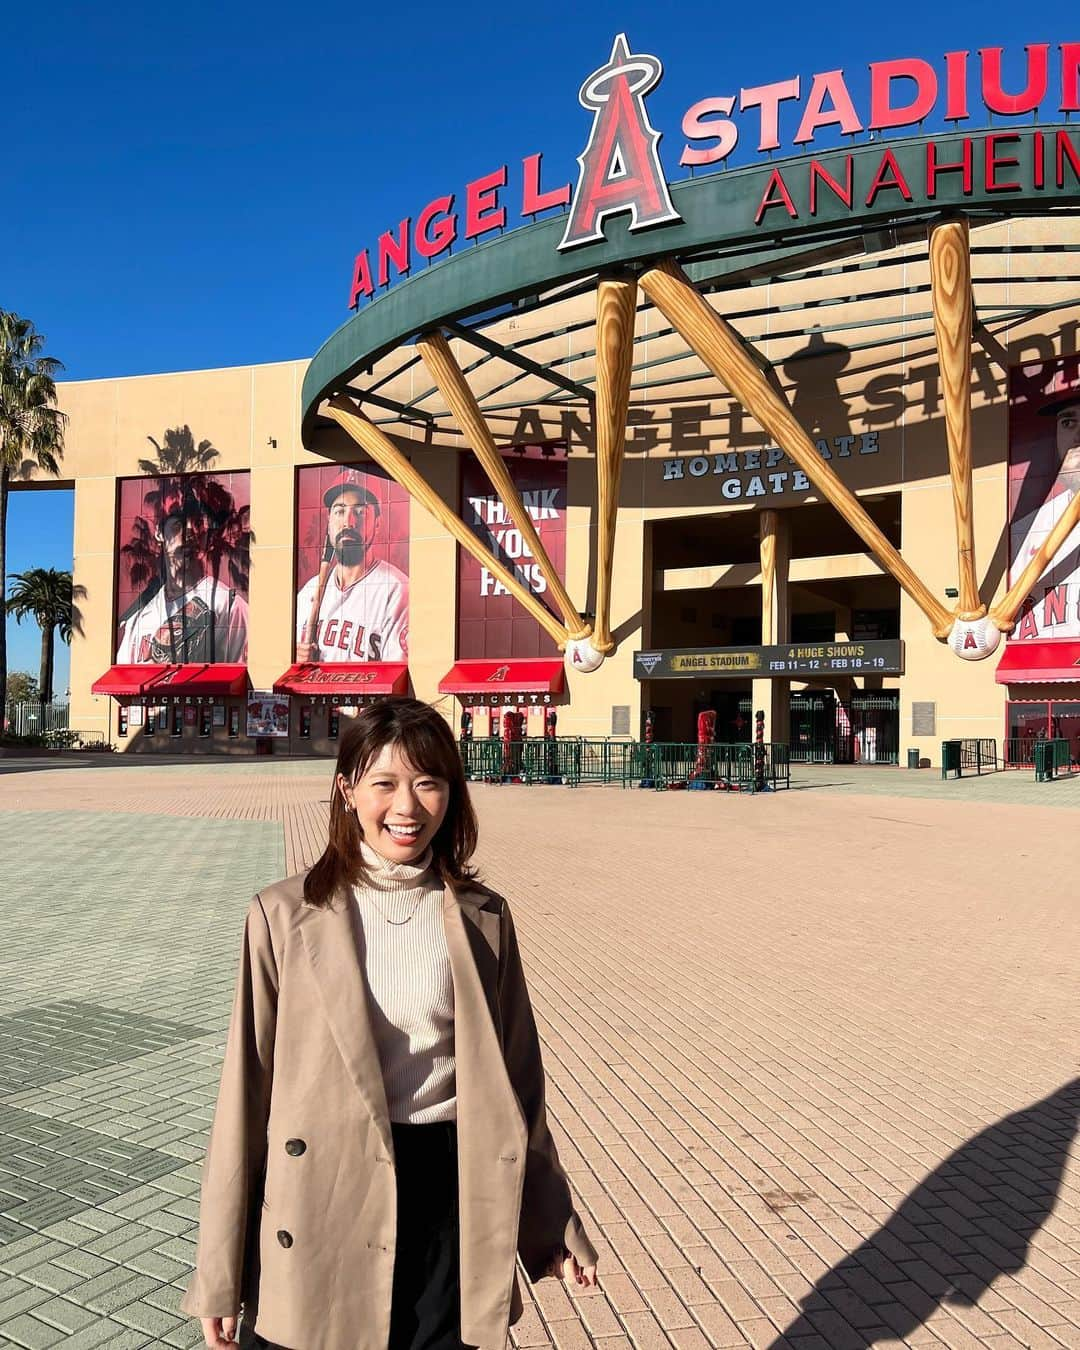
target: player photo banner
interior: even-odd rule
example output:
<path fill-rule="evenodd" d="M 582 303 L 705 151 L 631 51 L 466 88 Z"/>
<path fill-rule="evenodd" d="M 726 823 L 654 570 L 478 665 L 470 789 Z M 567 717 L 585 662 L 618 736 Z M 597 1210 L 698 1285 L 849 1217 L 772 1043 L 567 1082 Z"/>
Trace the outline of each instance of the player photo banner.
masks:
<path fill-rule="evenodd" d="M 250 565 L 250 475 L 246 472 L 165 475 L 121 480 L 119 496 L 116 663 L 125 664 L 245 663 L 247 658 L 248 596 Z"/>
<path fill-rule="evenodd" d="M 1080 359 L 1076 356 L 1010 370 L 1008 513 L 1010 538 L 1010 582 L 1015 581 L 1080 488 Z M 1080 526 L 1076 527 L 1051 560 L 1019 616 L 1009 642 L 1080 638 Z"/>
<path fill-rule="evenodd" d="M 404 489 L 371 465 L 356 466 L 316 465 L 298 470 L 297 499 L 296 604 L 294 630 L 296 662 L 341 663 L 403 662 L 408 660 L 409 497 Z"/>
<path fill-rule="evenodd" d="M 558 655 L 554 641 L 502 586 L 489 570 L 459 546 L 457 658 L 515 659 Z M 559 577 L 565 580 L 567 468 L 565 442 L 551 442 L 541 445 L 520 446 L 503 453 L 513 481 Z M 547 582 L 524 540 L 505 510 L 478 461 L 470 455 L 463 456 L 461 516 L 494 555 L 516 572 L 522 583 L 546 604 Z"/>

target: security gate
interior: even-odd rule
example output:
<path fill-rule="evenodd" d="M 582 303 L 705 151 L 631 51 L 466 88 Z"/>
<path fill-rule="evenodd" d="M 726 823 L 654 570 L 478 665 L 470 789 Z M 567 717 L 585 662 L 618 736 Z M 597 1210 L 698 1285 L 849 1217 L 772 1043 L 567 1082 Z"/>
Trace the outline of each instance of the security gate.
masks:
<path fill-rule="evenodd" d="M 852 691 L 849 708 L 853 757 L 860 763 L 875 764 L 897 764 L 899 752 L 899 691 Z"/>
<path fill-rule="evenodd" d="M 792 762 L 811 763 L 838 763 L 897 764 L 899 749 L 899 691 L 853 691 L 847 703 L 838 702 L 834 690 L 804 690 L 791 692 L 790 701 L 790 757 Z"/>
<path fill-rule="evenodd" d="M 792 692 L 790 696 L 790 717 L 789 746 L 791 762 L 810 763 L 833 763 L 835 755 L 837 730 L 837 711 L 834 691 L 830 690 L 805 690 Z"/>

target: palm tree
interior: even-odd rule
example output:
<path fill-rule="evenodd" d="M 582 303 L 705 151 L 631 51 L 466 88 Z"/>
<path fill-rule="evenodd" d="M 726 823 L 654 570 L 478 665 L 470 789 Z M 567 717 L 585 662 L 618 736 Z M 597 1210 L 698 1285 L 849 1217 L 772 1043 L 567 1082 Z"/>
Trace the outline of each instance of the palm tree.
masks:
<path fill-rule="evenodd" d="M 85 597 L 86 591 L 83 586 L 74 586 L 71 572 L 53 569 L 34 568 L 10 577 L 12 584 L 6 604 L 6 612 L 14 616 L 18 622 L 31 615 L 41 627 L 42 635 L 40 674 L 38 684 L 38 698 L 41 705 L 51 702 L 53 697 L 54 650 L 55 633 L 59 633 L 62 642 L 70 643 L 73 631 L 82 633 L 82 618 L 76 602 Z"/>
<path fill-rule="evenodd" d="M 6 574 L 6 529 L 9 486 L 13 476 L 26 476 L 35 467 L 55 475 L 59 473 L 66 416 L 56 406 L 55 374 L 63 368 L 58 360 L 41 354 L 44 339 L 30 321 L 0 309 L 0 578 Z M 6 706 L 7 650 L 5 625 L 0 622 L 0 708 Z"/>
<path fill-rule="evenodd" d="M 157 476 L 177 475 L 208 470 L 219 457 L 219 453 L 209 440 L 202 440 L 196 445 L 189 424 L 184 426 L 165 430 L 161 444 L 153 436 L 146 436 L 157 452 L 155 459 L 142 459 L 138 461 L 141 473 Z"/>

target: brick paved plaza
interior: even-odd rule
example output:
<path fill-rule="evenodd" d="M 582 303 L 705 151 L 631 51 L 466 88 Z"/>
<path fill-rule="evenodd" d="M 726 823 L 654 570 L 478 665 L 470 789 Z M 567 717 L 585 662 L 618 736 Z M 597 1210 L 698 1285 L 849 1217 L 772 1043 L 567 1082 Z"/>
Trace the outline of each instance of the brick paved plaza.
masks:
<path fill-rule="evenodd" d="M 792 792 L 756 798 L 720 794 L 516 787 L 477 789 L 485 877 L 512 899 L 547 1056 L 550 1109 L 563 1157 L 602 1254 L 601 1290 L 574 1297 L 550 1280 L 539 1285 L 514 1336 L 519 1346 L 614 1350 L 709 1347 L 1080 1346 L 1080 1008 L 1079 783 L 1034 784 L 1014 776 L 943 785 L 932 773 L 833 769 L 802 773 Z M 194 1248 L 200 1163 L 214 1097 L 243 916 L 254 889 L 309 862 L 319 847 L 331 766 L 307 761 L 156 764 L 0 761 L 0 867 L 6 886 L 0 974 L 0 1345 L 81 1349 L 200 1345 L 200 1332 L 176 1311 Z"/>

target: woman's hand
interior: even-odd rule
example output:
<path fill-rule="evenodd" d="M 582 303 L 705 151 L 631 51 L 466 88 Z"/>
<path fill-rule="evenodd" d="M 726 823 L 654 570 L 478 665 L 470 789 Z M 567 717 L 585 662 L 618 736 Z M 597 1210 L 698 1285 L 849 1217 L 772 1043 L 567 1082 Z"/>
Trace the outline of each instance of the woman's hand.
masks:
<path fill-rule="evenodd" d="M 237 1315 L 224 1318 L 201 1318 L 200 1321 L 205 1344 L 208 1350 L 232 1350 L 236 1345 L 236 1337 L 238 1321 Z"/>
<path fill-rule="evenodd" d="M 585 1267 L 580 1266 L 572 1254 L 567 1251 L 564 1255 L 556 1256 L 551 1263 L 548 1270 L 549 1274 L 561 1279 L 566 1284 L 574 1283 L 582 1287 L 594 1287 L 597 1283 L 597 1269 L 596 1265 Z"/>

